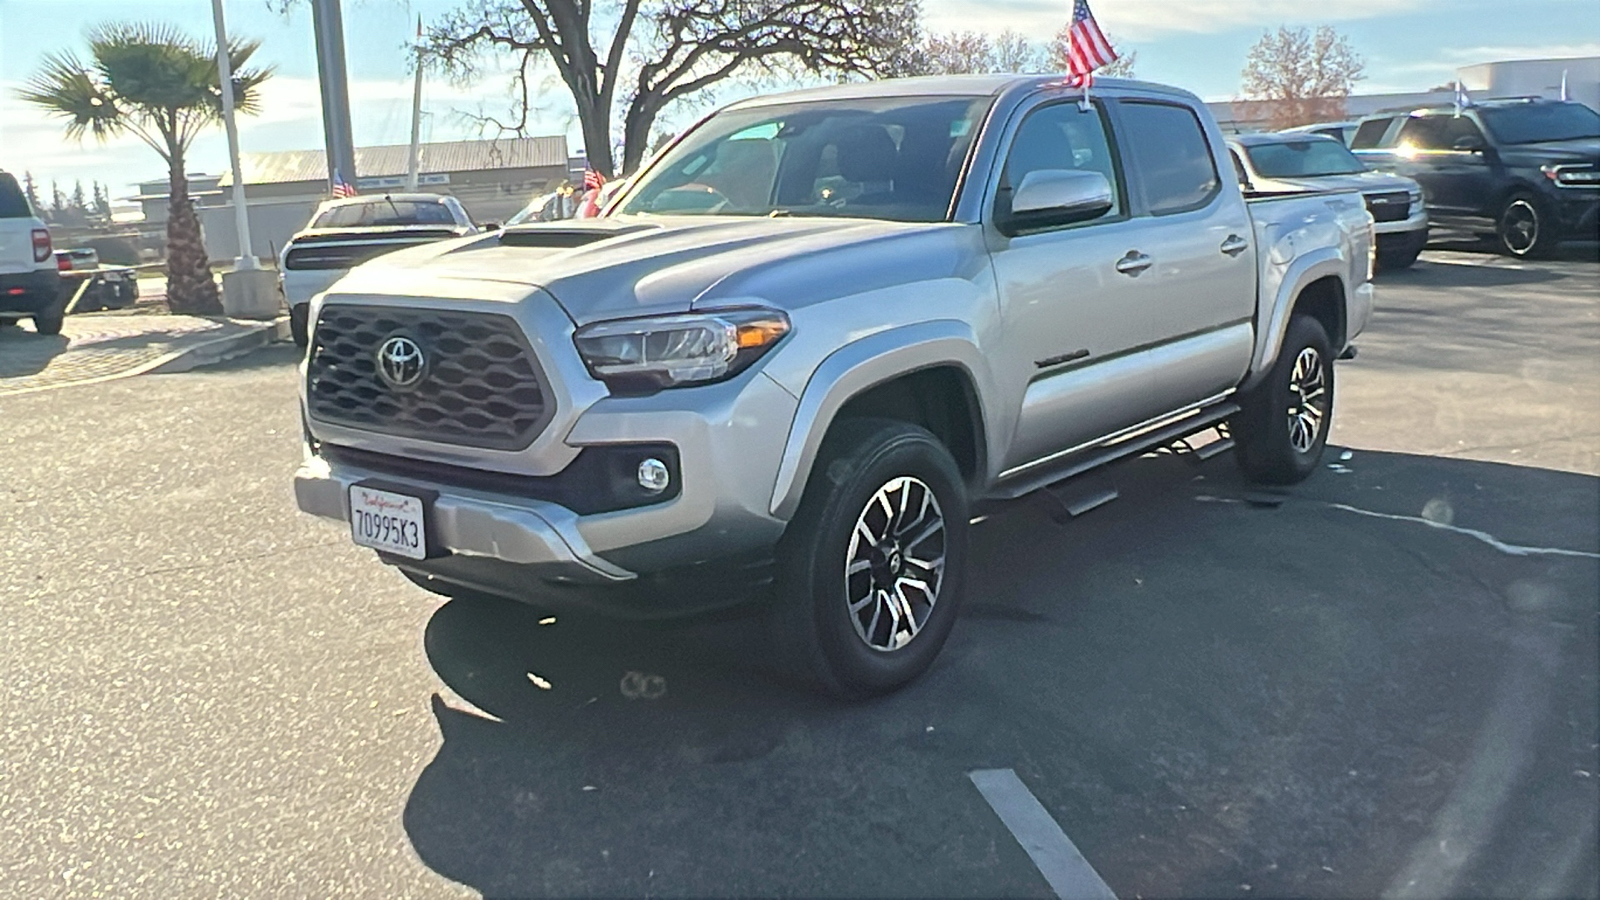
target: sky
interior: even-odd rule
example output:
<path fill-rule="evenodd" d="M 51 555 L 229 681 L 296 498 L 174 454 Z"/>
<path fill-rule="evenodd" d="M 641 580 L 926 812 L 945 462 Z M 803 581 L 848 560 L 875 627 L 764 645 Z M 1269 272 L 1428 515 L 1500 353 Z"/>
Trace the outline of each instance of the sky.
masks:
<path fill-rule="evenodd" d="M 1095 15 L 1123 52 L 1136 51 L 1138 77 L 1184 87 L 1211 101 L 1236 98 L 1245 55 L 1267 28 L 1330 24 L 1346 35 L 1366 61 L 1366 77 L 1357 92 L 1422 91 L 1450 80 L 1458 66 L 1507 59 L 1600 55 L 1600 3 L 1586 0 L 1350 0 L 1093 0 Z M 65 139 L 61 122 L 18 100 L 16 93 L 51 53 L 84 48 L 86 34 L 96 23 L 132 19 L 175 23 L 202 38 L 214 35 L 210 0 L 0 0 L 0 167 L 15 173 L 32 172 L 46 197 L 52 179 L 67 193 L 75 180 L 104 182 L 114 198 L 132 195 L 135 183 L 165 175 L 159 156 L 132 137 L 80 144 Z M 408 142 L 412 89 L 408 51 L 418 16 L 427 22 L 470 0 L 343 0 L 355 141 L 360 146 Z M 310 11 L 305 5 L 279 15 L 263 0 L 224 0 L 229 34 L 263 41 L 256 61 L 277 67 L 262 91 L 262 114 L 240 119 L 240 141 L 245 153 L 323 147 Z M 925 26 L 932 31 L 1014 29 L 1044 38 L 1060 29 L 1071 0 L 922 0 Z M 471 116 L 508 110 L 509 96 L 505 75 L 493 74 L 472 86 L 432 78 L 425 86 L 423 140 L 457 140 L 486 136 Z M 547 78 L 534 133 L 567 134 L 574 152 L 582 147 L 563 87 Z M 189 170 L 218 173 L 227 168 L 226 142 L 220 126 L 199 138 L 191 155 Z M 688 125 L 699 110 L 669 110 L 668 126 Z M 753 89 L 734 84 L 717 91 L 716 100 L 729 101 Z"/>

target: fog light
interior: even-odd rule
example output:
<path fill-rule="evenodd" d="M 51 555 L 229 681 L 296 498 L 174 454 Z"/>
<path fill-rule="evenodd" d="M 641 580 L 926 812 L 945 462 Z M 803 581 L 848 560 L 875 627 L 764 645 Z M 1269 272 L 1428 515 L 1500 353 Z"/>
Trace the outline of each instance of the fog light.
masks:
<path fill-rule="evenodd" d="M 659 493 L 667 489 L 670 483 L 670 473 L 666 464 L 657 458 L 647 458 L 639 464 L 637 475 L 639 486 L 652 493 Z"/>

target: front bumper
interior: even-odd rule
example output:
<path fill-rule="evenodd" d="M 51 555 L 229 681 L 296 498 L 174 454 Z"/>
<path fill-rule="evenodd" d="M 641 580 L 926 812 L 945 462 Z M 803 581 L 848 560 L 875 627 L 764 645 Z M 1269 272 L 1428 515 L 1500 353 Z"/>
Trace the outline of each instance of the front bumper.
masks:
<path fill-rule="evenodd" d="M 0 314 L 16 313 L 26 317 L 47 310 L 60 296 L 60 276 L 55 268 L 18 273 L 0 273 Z"/>
<path fill-rule="evenodd" d="M 563 586 L 612 587 L 654 584 L 657 577 L 687 569 L 736 575 L 723 561 L 769 556 L 786 523 L 770 514 L 770 500 L 798 400 L 757 367 L 723 383 L 661 391 L 649 396 L 610 396 L 588 373 L 571 342 L 572 323 L 547 296 L 537 295 L 515 304 L 477 298 L 456 300 L 460 308 L 511 315 L 531 343 L 556 410 L 546 427 L 522 450 L 491 450 L 388 435 L 308 418 L 308 439 L 315 449 L 295 476 L 296 497 L 302 511 L 348 523 L 348 489 L 355 482 L 372 480 L 403 493 L 409 488 L 437 495 L 428 531 L 441 555 L 425 560 L 382 557 L 444 594 L 460 589 L 524 600 L 544 599 Z M 676 492 L 629 506 L 603 501 L 583 486 L 602 484 L 583 463 L 661 444 L 675 449 Z M 638 479 L 637 464 L 606 470 L 608 479 Z M 640 589 L 629 602 L 667 606 L 669 601 Z"/>
<path fill-rule="evenodd" d="M 1573 240 L 1593 240 L 1600 239 L 1600 189 L 1592 189 L 1584 188 L 1582 196 L 1558 195 L 1559 207 L 1559 216 L 1563 237 Z M 1567 189 L 1575 193 L 1578 189 Z"/>
<path fill-rule="evenodd" d="M 1429 226 L 1429 218 L 1425 209 L 1420 209 L 1405 220 L 1374 223 L 1374 233 L 1381 236 L 1386 235 L 1420 233 L 1425 239 Z"/>

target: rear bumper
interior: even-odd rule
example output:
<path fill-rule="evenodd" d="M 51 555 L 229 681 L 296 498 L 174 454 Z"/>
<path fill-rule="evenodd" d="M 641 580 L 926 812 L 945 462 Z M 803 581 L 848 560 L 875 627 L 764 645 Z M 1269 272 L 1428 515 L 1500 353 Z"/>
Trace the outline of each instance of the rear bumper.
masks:
<path fill-rule="evenodd" d="M 60 279 L 57 270 L 52 268 L 21 273 L 0 273 L 0 314 L 16 314 L 28 316 L 45 310 L 58 301 Z"/>

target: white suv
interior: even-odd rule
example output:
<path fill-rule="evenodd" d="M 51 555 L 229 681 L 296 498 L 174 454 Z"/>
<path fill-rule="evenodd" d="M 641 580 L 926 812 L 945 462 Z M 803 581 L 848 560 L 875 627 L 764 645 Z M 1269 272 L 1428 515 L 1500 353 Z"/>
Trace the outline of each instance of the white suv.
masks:
<path fill-rule="evenodd" d="M 0 170 L 0 326 L 9 326 L 24 318 L 32 318 L 39 334 L 57 335 L 63 326 L 64 310 L 59 290 L 59 276 L 49 232 L 44 222 L 35 216 L 25 195 L 12 175 Z"/>

